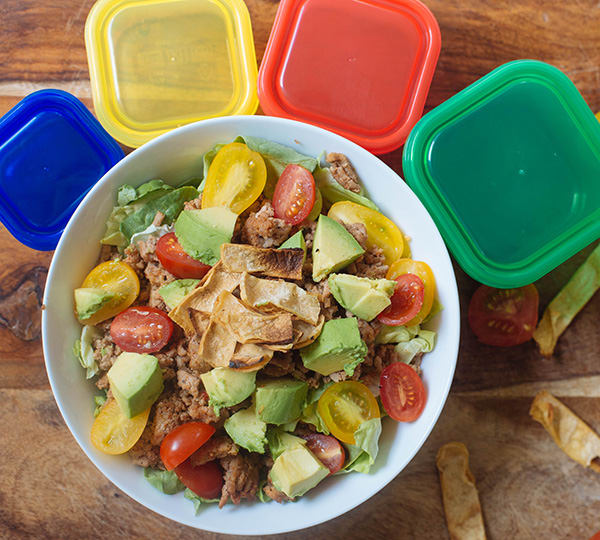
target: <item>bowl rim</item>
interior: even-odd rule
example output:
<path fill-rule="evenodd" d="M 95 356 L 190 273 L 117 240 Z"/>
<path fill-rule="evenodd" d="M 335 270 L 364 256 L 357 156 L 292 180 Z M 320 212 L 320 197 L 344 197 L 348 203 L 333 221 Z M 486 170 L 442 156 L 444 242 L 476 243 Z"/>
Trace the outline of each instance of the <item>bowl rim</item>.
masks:
<path fill-rule="evenodd" d="M 338 140 L 350 145 L 353 153 L 363 159 L 379 161 L 378 166 L 386 169 L 401 181 L 401 177 L 379 158 L 355 143 L 339 135 L 314 125 L 285 118 L 262 116 L 230 116 L 203 120 L 189 124 L 163 134 L 134 150 L 104 175 L 87 194 L 71 217 L 57 246 L 50 265 L 43 297 L 43 307 L 47 304 L 49 293 L 60 269 L 57 265 L 58 257 L 80 212 L 110 178 L 115 175 L 140 153 L 151 151 L 168 139 L 188 131 L 193 132 L 201 126 L 210 126 L 232 122 L 239 125 L 240 130 L 254 122 L 264 122 L 267 126 L 284 124 L 292 128 L 301 126 L 309 131 L 320 132 L 334 142 Z M 450 337 L 453 348 L 444 354 L 452 361 L 442 392 L 442 398 L 432 416 L 433 420 L 404 460 L 393 467 L 389 474 L 375 489 L 367 490 L 349 503 L 341 503 L 333 510 L 316 517 L 307 516 L 302 524 L 296 524 L 265 532 L 245 532 L 246 536 L 261 536 L 267 534 L 282 534 L 312 527 L 339 517 L 362 504 L 387 486 L 412 460 L 420 450 L 438 421 L 447 400 L 453 379 L 458 357 L 460 338 L 460 306 L 456 276 L 449 254 L 437 227 L 432 220 L 433 225 L 439 236 L 440 244 L 443 249 L 442 255 L 451 271 L 453 280 L 446 284 L 447 292 L 456 308 L 456 313 L 445 312 L 447 317 L 455 317 L 455 331 Z M 68 418 L 67 409 L 58 397 L 59 393 L 57 379 L 47 353 L 49 348 L 48 339 L 49 314 L 47 309 L 43 309 L 41 319 L 44 361 L 53 396 L 60 412 L 71 434 L 83 452 L 100 472 L 117 487 L 136 502 L 161 516 L 190 527 L 220 534 L 235 534 L 222 529 L 207 526 L 199 520 L 197 524 L 165 511 L 150 503 L 139 499 L 116 475 L 106 471 L 85 448 Z M 416 202 L 421 205 L 424 213 L 432 219 L 428 212 L 415 195 Z M 198 517 L 190 512 L 192 518 Z"/>

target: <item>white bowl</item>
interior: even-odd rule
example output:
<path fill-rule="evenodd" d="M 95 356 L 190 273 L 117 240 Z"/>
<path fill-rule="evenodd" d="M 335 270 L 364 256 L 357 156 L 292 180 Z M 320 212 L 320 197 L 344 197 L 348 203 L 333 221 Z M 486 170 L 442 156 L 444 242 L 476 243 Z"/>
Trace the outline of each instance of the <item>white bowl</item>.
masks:
<path fill-rule="evenodd" d="M 373 496 L 403 470 L 423 444 L 436 422 L 446 400 L 453 376 L 458 351 L 460 318 L 456 281 L 448 253 L 436 226 L 421 203 L 404 182 L 380 160 L 354 143 L 320 128 L 281 118 L 254 116 L 236 116 L 208 120 L 185 126 L 160 136 L 128 155 L 102 178 L 83 200 L 67 225 L 54 255 L 46 284 L 42 317 L 43 345 L 48 376 L 57 403 L 67 425 L 81 448 L 104 475 L 129 496 L 153 511 L 183 524 L 213 532 L 246 535 L 262 535 L 287 532 L 315 525 L 343 514 Z M 413 258 L 427 262 L 433 270 L 443 311 L 432 323 L 438 334 L 435 350 L 424 357 L 423 370 L 428 399 L 423 413 L 417 421 L 402 425 L 388 418 L 384 419 L 379 456 L 370 474 L 353 473 L 328 479 L 294 504 L 258 503 L 230 504 L 220 510 L 214 505 L 206 506 L 195 516 L 193 505 L 180 494 L 170 496 L 161 494 L 144 479 L 141 468 L 132 465 L 128 456 L 110 456 L 97 451 L 90 442 L 94 388 L 93 383 L 84 379 L 84 372 L 72 354 L 72 345 L 79 335 L 80 327 L 73 315 L 73 292 L 96 262 L 107 218 L 114 204 L 117 188 L 125 182 L 135 186 L 153 178 L 161 178 L 172 184 L 197 175 L 201 167 L 201 155 L 216 143 L 231 140 L 240 134 L 262 137 L 290 146 L 307 155 L 318 156 L 323 150 L 341 152 L 349 157 L 370 195 L 385 215 L 392 219 L 411 239 Z"/>

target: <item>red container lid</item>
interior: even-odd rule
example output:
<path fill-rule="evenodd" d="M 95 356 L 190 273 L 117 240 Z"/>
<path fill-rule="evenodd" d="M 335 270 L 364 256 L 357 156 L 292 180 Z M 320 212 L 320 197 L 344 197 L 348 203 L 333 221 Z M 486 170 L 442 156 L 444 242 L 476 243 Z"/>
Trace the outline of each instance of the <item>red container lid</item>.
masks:
<path fill-rule="evenodd" d="M 375 153 L 383 153 L 394 150 L 404 142 L 412 128 L 421 116 L 441 47 L 440 31 L 436 19 L 426 6 L 417 0 L 281 0 L 259 73 L 258 89 L 261 106 L 266 114 L 300 120 L 339 133 Z"/>

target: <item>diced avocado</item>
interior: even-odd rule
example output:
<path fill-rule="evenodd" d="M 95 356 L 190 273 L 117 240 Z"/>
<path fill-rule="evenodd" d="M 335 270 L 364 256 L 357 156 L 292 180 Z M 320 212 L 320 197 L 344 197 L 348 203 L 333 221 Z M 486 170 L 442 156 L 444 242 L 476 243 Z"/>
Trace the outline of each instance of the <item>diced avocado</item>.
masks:
<path fill-rule="evenodd" d="M 224 428 L 234 442 L 252 452 L 264 453 L 267 442 L 266 433 L 268 425 L 257 417 L 254 407 L 240 410 L 227 419 L 224 424 Z"/>
<path fill-rule="evenodd" d="M 209 396 L 209 403 L 214 409 L 217 415 L 221 407 L 229 407 L 240 403 L 250 396 L 254 392 L 255 384 L 256 372 L 244 372 L 231 369 L 224 367 L 217 367 L 208 372 L 200 375 L 206 391 Z"/>
<path fill-rule="evenodd" d="M 282 378 L 266 382 L 259 385 L 256 390 L 255 397 L 256 412 L 259 418 L 265 422 L 278 425 L 285 424 L 295 421 L 300 417 L 307 396 L 308 388 L 306 383 L 298 380 Z"/>
<path fill-rule="evenodd" d="M 352 235 L 338 222 L 324 215 L 320 215 L 318 220 L 313 242 L 312 252 L 313 262 L 313 272 L 312 277 L 315 282 L 319 282 L 330 273 L 338 271 L 351 263 L 364 254 L 364 250 Z"/>
<path fill-rule="evenodd" d="M 324 375 L 328 375 L 334 372 L 344 369 L 350 377 L 353 373 L 355 367 L 364 360 L 367 353 L 367 347 L 360 335 L 357 318 L 350 318 L 334 319 L 327 321 L 324 325 L 321 333 L 314 343 L 300 350 L 301 356 L 305 367 Z"/>
<path fill-rule="evenodd" d="M 199 279 L 179 279 L 162 286 L 157 291 L 164 301 L 168 309 L 171 310 L 192 290 L 197 286 L 200 281 Z"/>
<path fill-rule="evenodd" d="M 235 213 L 225 207 L 213 207 L 197 210 L 183 210 L 175 222 L 175 234 L 184 251 L 193 258 L 212 266 L 220 259 L 220 246 L 231 241 L 237 217 Z"/>
<path fill-rule="evenodd" d="M 80 321 L 85 321 L 91 317 L 115 297 L 115 294 L 109 291 L 98 288 L 79 288 L 74 290 L 75 307 L 77 316 Z"/>
<path fill-rule="evenodd" d="M 390 298 L 394 293 L 396 282 L 391 280 L 383 279 L 372 279 L 345 274 L 331 274 L 328 279 L 329 288 L 332 294 L 341 306 L 350 311 L 359 318 L 370 321 L 391 304 Z"/>
<path fill-rule="evenodd" d="M 163 389 L 163 376 L 157 359 L 151 355 L 128 352 L 122 352 L 107 373 L 112 393 L 125 416 L 131 418 L 145 411 L 156 401 Z"/>
<path fill-rule="evenodd" d="M 291 434 L 282 429 L 282 427 L 270 427 L 267 433 L 267 437 L 269 448 L 271 455 L 274 460 L 285 451 L 298 446 L 306 446 L 306 440 Z"/>
<path fill-rule="evenodd" d="M 306 246 L 302 230 L 300 230 L 288 239 L 281 245 L 279 249 L 288 249 L 295 248 L 303 250 L 304 254 L 303 263 L 306 258 Z"/>
<path fill-rule="evenodd" d="M 274 486 L 291 498 L 300 496 L 316 486 L 319 482 L 328 476 L 330 472 L 314 455 L 310 450 L 304 446 L 299 446 L 285 451 L 276 459 L 270 472 L 270 478 Z"/>

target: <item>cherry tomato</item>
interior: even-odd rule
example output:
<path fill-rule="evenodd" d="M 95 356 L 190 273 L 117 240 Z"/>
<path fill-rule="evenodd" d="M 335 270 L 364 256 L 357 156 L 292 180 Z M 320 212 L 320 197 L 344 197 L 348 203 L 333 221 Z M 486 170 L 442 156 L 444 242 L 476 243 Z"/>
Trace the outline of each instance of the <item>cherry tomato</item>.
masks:
<path fill-rule="evenodd" d="M 411 422 L 417 419 L 421 414 L 424 408 L 426 401 L 426 390 L 420 377 L 412 367 L 402 362 L 397 362 L 387 366 L 382 372 L 380 378 L 380 395 L 383 406 L 385 410 L 391 418 L 401 422 Z"/>
<path fill-rule="evenodd" d="M 341 222 L 349 224 L 352 223 L 361 223 L 365 225 L 367 233 L 367 247 L 377 246 L 381 248 L 385 257 L 386 264 L 390 265 L 401 257 L 402 257 L 405 243 L 404 236 L 398 227 L 384 215 L 377 211 L 359 204 L 348 201 L 340 201 L 331 206 L 327 216 Z"/>
<path fill-rule="evenodd" d="M 156 248 L 156 254 L 160 262 L 165 269 L 179 279 L 201 279 L 208 271 L 212 267 L 190 257 L 183 249 L 177 239 L 176 235 L 172 232 L 164 235 L 159 239 Z"/>
<path fill-rule="evenodd" d="M 314 178 L 310 172 L 305 168 L 296 164 L 289 164 L 283 171 L 276 185 L 273 197 L 273 205 L 275 217 L 282 219 L 290 224 L 295 225 L 303 221 L 311 212 L 315 203 L 316 189 Z"/>
<path fill-rule="evenodd" d="M 410 259 L 404 258 L 397 261 L 391 265 L 386 275 L 387 279 L 395 279 L 404 274 L 413 274 L 419 277 L 423 283 L 424 287 L 424 297 L 422 307 L 416 316 L 405 324 L 409 325 L 416 325 L 421 323 L 427 316 L 430 312 L 433 304 L 435 293 L 435 279 L 432 271 L 428 264 L 421 261 L 417 261 Z"/>
<path fill-rule="evenodd" d="M 338 440 L 333 437 L 317 433 L 307 433 L 300 436 L 306 440 L 308 449 L 330 470 L 330 475 L 338 472 L 343 466 L 345 459 L 345 452 Z"/>
<path fill-rule="evenodd" d="M 350 444 L 355 444 L 354 433 L 363 421 L 380 416 L 379 409 L 376 399 L 370 390 L 362 383 L 355 381 L 343 381 L 334 384 L 327 389 L 320 398 L 317 405 L 317 410 L 331 433 L 335 438 Z"/>
<path fill-rule="evenodd" d="M 142 306 L 135 306 L 127 309 L 115 317 L 110 326 L 110 334 L 113 341 L 124 351 L 142 353 L 151 353 L 160 351 L 169 341 L 173 332 L 173 323 L 166 313 L 154 307 Z"/>
<path fill-rule="evenodd" d="M 175 468 L 175 472 L 183 484 L 197 495 L 205 499 L 215 499 L 220 497 L 223 484 L 223 472 L 217 461 L 212 461 L 196 466 L 192 465 L 191 460 L 189 458 Z"/>
<path fill-rule="evenodd" d="M 378 320 L 384 324 L 392 326 L 398 326 L 403 325 L 412 320 L 418 314 L 422 307 L 424 298 L 424 286 L 422 280 L 417 276 L 413 274 L 404 274 L 396 278 L 396 285 L 394 293 L 391 298 L 391 304 L 382 312 L 377 316 Z"/>
<path fill-rule="evenodd" d="M 98 288 L 103 289 L 115 294 L 115 297 L 104 305 L 93 315 L 82 324 L 94 325 L 99 323 L 116 315 L 131 305 L 137 297 L 140 289 L 139 280 L 134 270 L 127 263 L 120 261 L 107 261 L 96 266 L 85 278 L 82 285 L 83 288 Z"/>
<path fill-rule="evenodd" d="M 160 447 L 160 455 L 164 465 L 167 470 L 172 470 L 184 461 L 207 441 L 215 433 L 215 428 L 211 425 L 199 422 L 187 422 L 170 431 L 163 440 Z"/>
<path fill-rule="evenodd" d="M 211 164 L 206 176 L 206 182 L 202 197 L 202 208 L 206 208 L 218 206 L 224 206 L 239 214 L 249 207 L 261 194 L 266 184 L 267 174 L 265 162 L 260 154 L 249 149 L 245 144 L 236 142 L 223 146 L 216 155 Z"/>
<path fill-rule="evenodd" d="M 600 540 L 600 531 L 598 532 L 592 536 L 589 540 Z M 599 120 L 600 122 L 600 113 L 597 114 Z"/>
<path fill-rule="evenodd" d="M 473 332 L 482 343 L 495 346 L 513 346 L 526 342 L 531 338 L 538 321 L 538 314 L 539 296 L 536 287 L 533 284 L 514 289 L 497 289 L 482 285 L 475 292 L 470 302 L 468 314 L 469 324 Z"/>
<path fill-rule="evenodd" d="M 92 424 L 91 433 L 91 441 L 95 448 L 107 454 L 115 455 L 125 453 L 133 447 L 142 434 L 147 423 L 150 411 L 150 408 L 131 419 L 126 417 L 122 412 L 115 399 L 111 398 L 105 404 Z"/>

